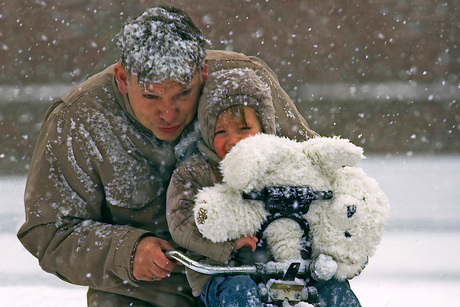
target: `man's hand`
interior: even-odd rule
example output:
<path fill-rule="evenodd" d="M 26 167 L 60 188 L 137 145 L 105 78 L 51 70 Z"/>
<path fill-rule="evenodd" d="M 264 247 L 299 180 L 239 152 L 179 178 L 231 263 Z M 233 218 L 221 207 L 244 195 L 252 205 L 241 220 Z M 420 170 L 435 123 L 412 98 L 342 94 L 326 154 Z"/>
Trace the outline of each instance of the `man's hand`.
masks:
<path fill-rule="evenodd" d="M 136 279 L 145 281 L 160 280 L 169 276 L 169 275 L 177 264 L 167 258 L 163 251 L 173 249 L 171 245 L 168 241 L 158 238 L 149 236 L 141 239 L 139 242 L 134 255 L 133 266 L 133 274 Z"/>
<path fill-rule="evenodd" d="M 252 250 L 254 252 L 256 248 L 257 241 L 258 241 L 257 237 L 250 235 L 246 236 L 243 236 L 241 237 L 236 241 L 235 250 L 239 250 L 241 248 L 245 246 L 249 246 Z"/>

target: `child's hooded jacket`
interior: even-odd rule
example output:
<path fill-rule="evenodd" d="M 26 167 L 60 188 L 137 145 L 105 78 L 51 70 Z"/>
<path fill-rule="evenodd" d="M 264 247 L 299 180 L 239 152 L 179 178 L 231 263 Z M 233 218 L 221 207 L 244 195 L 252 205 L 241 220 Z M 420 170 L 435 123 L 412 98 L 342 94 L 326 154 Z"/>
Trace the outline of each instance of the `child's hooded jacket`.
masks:
<path fill-rule="evenodd" d="M 167 219 L 170 232 L 175 242 L 188 250 L 190 255 L 195 259 L 206 258 L 208 262 L 226 263 L 232 256 L 234 251 L 235 241 L 219 243 L 214 243 L 203 237 L 196 227 L 193 211 L 195 196 L 201 189 L 221 182 L 222 178 L 219 167 L 220 159 L 214 151 L 214 133 L 218 115 L 227 108 L 237 105 L 243 105 L 253 108 L 258 115 L 264 133 L 275 134 L 275 112 L 272 102 L 270 90 L 252 70 L 243 68 L 244 69 L 231 69 L 218 71 L 212 74 L 207 82 L 200 100 L 198 110 L 198 117 L 203 140 L 199 144 L 200 153 L 193 155 L 178 167 L 172 176 L 167 195 Z M 187 277 L 195 296 L 200 295 L 210 276 L 198 273 L 187 269 Z"/>

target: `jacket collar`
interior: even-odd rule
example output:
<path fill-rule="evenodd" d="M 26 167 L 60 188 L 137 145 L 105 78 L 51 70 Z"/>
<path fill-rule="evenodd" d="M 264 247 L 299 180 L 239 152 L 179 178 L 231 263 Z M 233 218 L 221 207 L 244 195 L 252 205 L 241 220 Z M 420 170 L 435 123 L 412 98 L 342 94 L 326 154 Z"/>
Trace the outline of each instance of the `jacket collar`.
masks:
<path fill-rule="evenodd" d="M 211 161 L 217 164 L 219 164 L 222 160 L 214 151 L 209 148 L 203 140 L 200 140 L 198 143 L 198 148 L 200 152 L 204 155 Z"/>

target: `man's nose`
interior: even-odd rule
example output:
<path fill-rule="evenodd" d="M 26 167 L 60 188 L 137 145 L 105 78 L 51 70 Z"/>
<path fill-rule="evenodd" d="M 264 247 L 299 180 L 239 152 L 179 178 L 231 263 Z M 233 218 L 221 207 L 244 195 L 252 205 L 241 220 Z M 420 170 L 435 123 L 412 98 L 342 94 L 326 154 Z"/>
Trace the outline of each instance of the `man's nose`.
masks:
<path fill-rule="evenodd" d="M 166 122 L 171 123 L 175 120 L 177 112 L 177 110 L 175 106 L 172 102 L 164 102 L 164 103 L 161 108 L 160 113 L 160 117 Z"/>

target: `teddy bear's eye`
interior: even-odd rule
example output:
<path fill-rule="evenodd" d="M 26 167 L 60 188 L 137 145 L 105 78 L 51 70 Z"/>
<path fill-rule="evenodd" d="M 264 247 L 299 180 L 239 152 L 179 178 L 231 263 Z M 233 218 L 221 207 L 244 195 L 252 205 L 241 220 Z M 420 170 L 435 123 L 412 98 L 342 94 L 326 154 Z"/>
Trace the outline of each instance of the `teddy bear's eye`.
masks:
<path fill-rule="evenodd" d="M 353 236 L 351 234 L 348 230 L 344 232 L 344 236 L 347 238 L 351 238 Z"/>
<path fill-rule="evenodd" d="M 347 207 L 347 218 L 351 218 L 356 212 L 356 206 L 354 205 L 350 205 L 348 206 Z"/>

